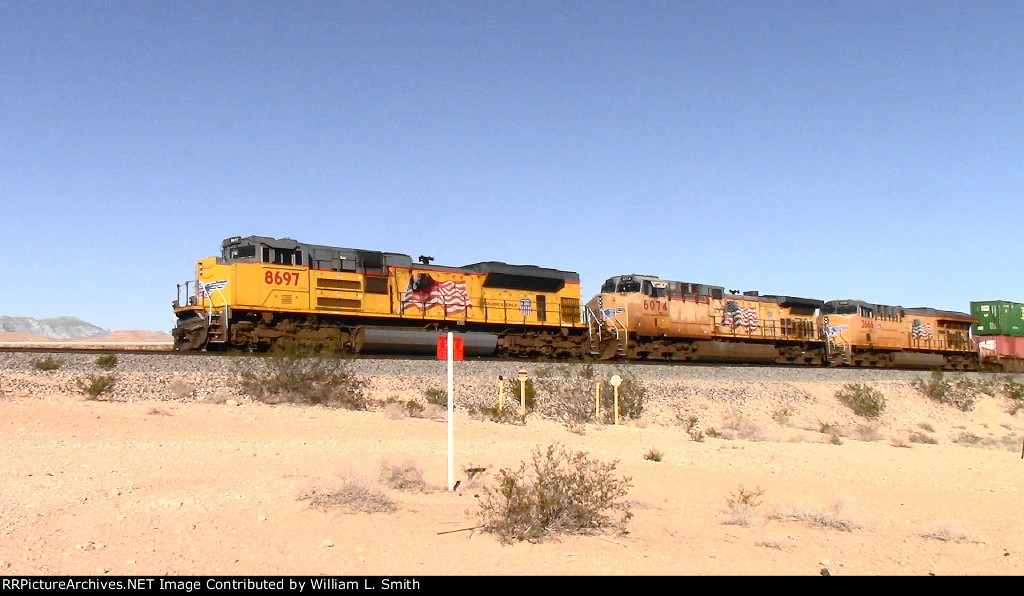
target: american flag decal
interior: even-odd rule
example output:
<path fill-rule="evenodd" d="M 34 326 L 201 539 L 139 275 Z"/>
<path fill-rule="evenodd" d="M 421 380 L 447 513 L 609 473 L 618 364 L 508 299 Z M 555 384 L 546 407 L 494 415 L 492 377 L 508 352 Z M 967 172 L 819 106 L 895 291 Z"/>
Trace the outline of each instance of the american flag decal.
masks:
<path fill-rule="evenodd" d="M 530 315 L 532 311 L 532 304 L 531 300 L 527 298 L 520 299 L 520 311 L 523 316 L 526 317 Z"/>
<path fill-rule="evenodd" d="M 933 336 L 932 329 L 930 324 L 923 324 L 920 320 L 916 319 L 913 322 L 911 333 L 911 337 L 920 339 L 931 340 Z"/>
<path fill-rule="evenodd" d="M 726 303 L 722 318 L 721 326 L 728 327 L 734 330 L 739 326 L 750 332 L 756 329 L 760 326 L 756 309 L 749 307 L 739 307 L 738 302 L 730 300 Z"/>
<path fill-rule="evenodd" d="M 410 280 L 409 284 L 402 297 L 402 309 L 413 307 L 419 308 L 425 311 L 434 306 L 442 306 L 448 315 L 464 312 L 469 305 L 469 301 L 465 282 L 459 281 L 435 281 L 427 274 L 415 274 Z"/>
<path fill-rule="evenodd" d="M 211 282 L 204 284 L 200 282 L 197 282 L 196 296 L 200 299 L 224 288 L 227 284 L 229 280 L 225 279 Z"/>

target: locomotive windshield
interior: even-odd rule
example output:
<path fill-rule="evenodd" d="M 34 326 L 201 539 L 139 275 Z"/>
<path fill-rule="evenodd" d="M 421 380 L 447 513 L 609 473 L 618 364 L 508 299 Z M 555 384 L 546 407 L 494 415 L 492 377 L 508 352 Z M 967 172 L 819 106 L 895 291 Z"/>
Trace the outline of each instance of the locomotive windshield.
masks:
<path fill-rule="evenodd" d="M 630 277 L 624 279 L 619 277 L 608 278 L 601 288 L 602 293 L 634 293 L 641 291 L 641 282 L 635 280 Z"/>

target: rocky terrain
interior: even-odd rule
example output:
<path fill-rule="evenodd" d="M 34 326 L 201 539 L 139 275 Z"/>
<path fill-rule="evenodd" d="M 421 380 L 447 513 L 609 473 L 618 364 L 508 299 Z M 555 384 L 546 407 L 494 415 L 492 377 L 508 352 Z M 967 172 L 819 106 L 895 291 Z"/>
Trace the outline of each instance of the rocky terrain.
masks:
<path fill-rule="evenodd" d="M 371 401 L 366 411 L 255 402 L 243 387 L 245 379 L 268 379 L 276 365 L 263 358 L 120 354 L 114 367 L 100 367 L 96 354 L 65 355 L 53 370 L 39 370 L 39 354 L 0 354 L 0 442 L 6 451 L 0 507 L 0 571 L 11 574 L 307 574 L 381 575 L 658 574 L 1019 574 L 1024 567 L 1024 516 L 1019 511 L 1024 424 L 1002 374 L 947 375 L 942 379 L 971 400 L 944 403 L 922 393 L 922 382 L 935 381 L 928 372 L 726 367 L 526 364 L 534 384 L 534 409 L 524 423 L 497 423 L 481 413 L 497 404 L 498 378 L 511 379 L 519 366 L 493 362 L 463 362 L 456 365 L 456 491 L 447 491 L 445 411 L 438 403 L 445 387 L 445 364 L 430 360 L 356 360 L 344 365 Z M 559 443 L 618 464 L 618 471 L 631 478 L 629 533 L 580 536 L 508 545 L 474 529 L 481 490 L 499 468 L 517 466 L 538 446 Z M 300 498 L 310 486 L 353 473 L 372 479 L 384 460 L 413 462 L 433 488 L 422 492 L 389 491 L 397 506 L 386 514 L 316 509 Z M 643 395 L 643 413 L 617 426 L 565 415 L 565 407 L 590 402 L 595 382 L 615 374 L 627 379 L 633 397 Z M 836 393 L 853 384 L 871 387 L 884 397 L 884 410 L 874 419 L 855 413 Z M 103 376 L 114 379 L 111 389 L 93 397 L 84 390 L 85 381 Z"/>

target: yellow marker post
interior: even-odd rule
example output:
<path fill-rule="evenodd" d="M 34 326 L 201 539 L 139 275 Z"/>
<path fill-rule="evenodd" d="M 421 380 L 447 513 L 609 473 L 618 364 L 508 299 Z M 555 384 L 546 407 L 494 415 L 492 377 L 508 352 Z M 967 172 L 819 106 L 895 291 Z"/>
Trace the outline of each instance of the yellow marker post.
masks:
<path fill-rule="evenodd" d="M 502 376 L 498 376 L 498 410 L 499 416 L 503 413 L 504 391 L 504 384 Z"/>
<path fill-rule="evenodd" d="M 517 374 L 517 377 L 520 383 L 520 402 L 521 400 L 520 409 L 520 417 L 525 419 L 526 413 L 526 382 L 528 379 L 528 372 L 524 369 L 520 369 Z"/>
<path fill-rule="evenodd" d="M 596 382 L 595 397 L 595 421 L 600 424 L 601 421 L 601 395 L 602 383 L 599 381 Z"/>
<path fill-rule="evenodd" d="M 614 424 L 619 426 L 619 388 L 622 382 L 620 375 L 613 375 L 610 380 L 610 382 L 613 386 L 614 390 Z"/>

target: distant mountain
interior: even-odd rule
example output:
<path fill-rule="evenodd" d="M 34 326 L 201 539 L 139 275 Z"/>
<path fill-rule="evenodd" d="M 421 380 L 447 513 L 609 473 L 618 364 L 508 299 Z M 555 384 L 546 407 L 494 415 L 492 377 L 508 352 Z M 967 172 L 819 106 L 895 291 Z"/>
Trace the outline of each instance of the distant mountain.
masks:
<path fill-rule="evenodd" d="M 138 343 L 169 342 L 173 341 L 173 337 L 167 333 L 145 330 L 116 330 L 102 337 L 92 338 L 96 342 L 107 342 Z"/>
<path fill-rule="evenodd" d="M 40 319 L 36 319 L 29 317 L 18 317 L 0 316 L 0 331 L 4 332 L 19 333 L 61 339 L 79 339 L 99 337 L 110 334 L 109 330 L 93 325 L 75 317 L 59 317 Z"/>

